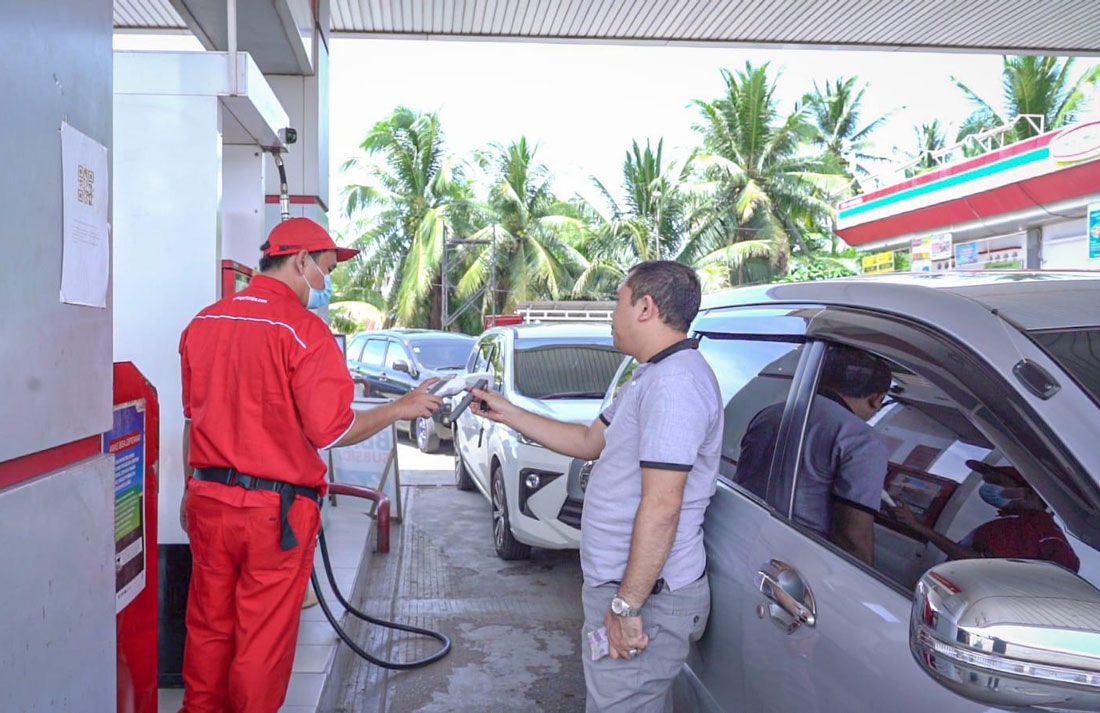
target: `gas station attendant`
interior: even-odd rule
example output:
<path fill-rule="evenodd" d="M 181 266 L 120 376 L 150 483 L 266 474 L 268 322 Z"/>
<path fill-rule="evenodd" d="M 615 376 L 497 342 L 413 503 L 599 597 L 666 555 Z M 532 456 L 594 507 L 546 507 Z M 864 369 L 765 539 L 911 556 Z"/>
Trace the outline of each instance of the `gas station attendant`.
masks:
<path fill-rule="evenodd" d="M 430 416 L 442 401 L 425 391 L 435 379 L 398 400 L 366 412 L 352 409 L 354 385 L 339 347 L 327 324 L 310 310 L 325 306 L 331 297 L 330 272 L 359 251 L 337 247 L 323 227 L 307 218 L 294 218 L 277 225 L 261 249 L 260 271 L 243 291 L 230 295 L 199 313 L 182 333 L 179 347 L 182 372 L 186 485 L 179 516 L 191 543 L 193 566 L 186 617 L 187 636 L 184 659 L 185 696 L 181 713 L 275 713 L 283 703 L 290 677 L 303 596 L 311 571 L 327 470 L 317 450 L 351 445 L 364 440 L 395 421 Z"/>

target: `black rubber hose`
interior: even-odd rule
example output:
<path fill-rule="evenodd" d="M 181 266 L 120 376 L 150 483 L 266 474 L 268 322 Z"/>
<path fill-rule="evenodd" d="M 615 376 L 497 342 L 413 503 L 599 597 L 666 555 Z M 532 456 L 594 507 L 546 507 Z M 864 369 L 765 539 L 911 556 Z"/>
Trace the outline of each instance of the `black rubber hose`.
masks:
<path fill-rule="evenodd" d="M 438 640 L 443 644 L 442 648 L 434 654 L 424 659 L 410 662 L 391 662 L 376 658 L 357 645 L 339 624 L 330 609 L 321 590 L 315 569 L 311 574 L 311 581 L 319 603 L 326 617 L 338 635 L 353 652 L 362 658 L 380 667 L 393 670 L 408 670 L 421 668 L 441 660 L 449 654 L 452 646 L 451 640 L 445 634 L 413 626 L 387 621 L 373 617 L 353 607 L 345 598 L 338 587 L 334 577 L 323 529 L 320 529 L 319 542 L 323 563 L 329 584 L 341 605 L 354 616 L 369 623 L 388 628 L 425 636 Z"/>

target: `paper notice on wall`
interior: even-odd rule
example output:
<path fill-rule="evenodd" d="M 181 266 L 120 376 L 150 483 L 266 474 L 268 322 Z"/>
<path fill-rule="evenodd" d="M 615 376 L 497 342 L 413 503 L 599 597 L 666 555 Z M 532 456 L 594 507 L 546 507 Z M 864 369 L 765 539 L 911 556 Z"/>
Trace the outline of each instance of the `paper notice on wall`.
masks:
<path fill-rule="evenodd" d="M 63 248 L 60 299 L 63 303 L 105 308 L 108 288 L 110 260 L 108 225 L 108 151 L 105 147 L 64 122 L 61 127 L 63 200 Z"/>

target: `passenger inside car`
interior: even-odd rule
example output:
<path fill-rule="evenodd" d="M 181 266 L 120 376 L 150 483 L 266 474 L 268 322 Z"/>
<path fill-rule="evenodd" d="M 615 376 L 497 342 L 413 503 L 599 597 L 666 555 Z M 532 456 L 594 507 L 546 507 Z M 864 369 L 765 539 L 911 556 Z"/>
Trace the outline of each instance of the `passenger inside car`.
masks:
<path fill-rule="evenodd" d="M 1016 468 L 1007 465 L 995 466 L 976 460 L 967 460 L 966 465 L 981 476 L 982 483 L 978 491 L 980 498 L 998 511 L 997 517 L 979 526 L 957 543 L 926 524 L 901 500 L 896 507 L 888 509 L 889 514 L 906 527 L 928 540 L 952 559 L 970 559 L 987 557 L 1035 559 L 1053 562 L 1078 572 L 1080 561 L 1043 500 L 1027 482 Z"/>
<path fill-rule="evenodd" d="M 888 465 L 888 447 L 880 434 L 867 423 L 882 409 L 892 381 L 890 369 L 881 359 L 860 350 L 842 346 L 832 346 L 826 356 L 819 387 L 809 415 L 794 504 L 794 518 L 868 564 L 874 564 L 874 521 L 879 511 Z M 762 496 L 768 478 L 784 404 L 778 403 L 761 410 L 751 421 L 742 441 L 737 480 L 750 491 Z"/>

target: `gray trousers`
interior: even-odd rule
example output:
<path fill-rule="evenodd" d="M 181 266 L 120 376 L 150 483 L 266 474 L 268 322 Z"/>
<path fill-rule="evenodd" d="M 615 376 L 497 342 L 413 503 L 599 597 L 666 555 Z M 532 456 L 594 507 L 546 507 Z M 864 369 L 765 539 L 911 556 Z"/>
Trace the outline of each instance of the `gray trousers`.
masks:
<path fill-rule="evenodd" d="M 687 659 L 690 643 L 699 639 L 705 630 L 710 608 L 710 594 L 708 578 L 704 575 L 701 579 L 674 592 L 667 590 L 649 597 L 642 610 L 643 629 L 649 636 L 648 648 L 632 659 L 613 659 L 607 656 L 592 662 L 587 634 L 604 626 L 604 617 L 619 586 L 612 584 L 596 587 L 582 586 L 582 597 L 585 619 L 581 632 L 583 665 L 587 691 L 586 713 L 665 713 L 671 710 L 671 685 Z"/>

